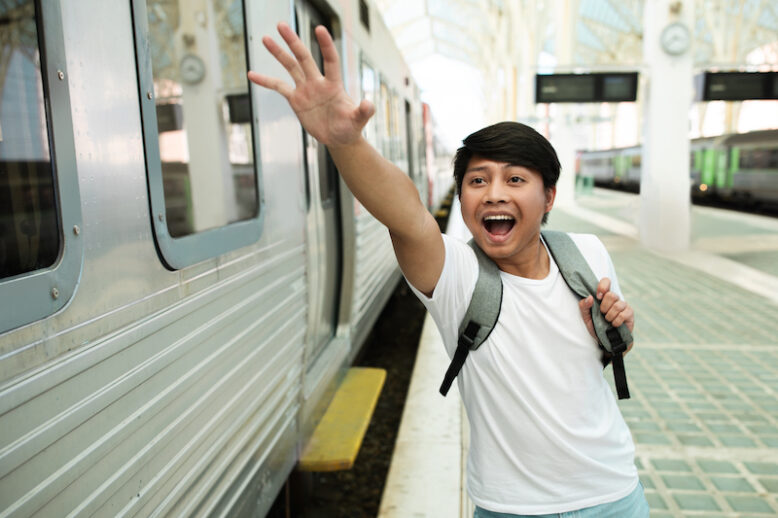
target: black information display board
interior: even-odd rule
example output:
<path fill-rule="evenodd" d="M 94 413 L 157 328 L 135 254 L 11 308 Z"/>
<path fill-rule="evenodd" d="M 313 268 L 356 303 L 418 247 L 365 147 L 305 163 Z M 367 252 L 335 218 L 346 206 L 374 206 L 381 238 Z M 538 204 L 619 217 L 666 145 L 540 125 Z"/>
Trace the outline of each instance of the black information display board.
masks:
<path fill-rule="evenodd" d="M 562 74 L 536 74 L 536 103 L 563 103 L 614 102 L 635 102 L 637 93 L 638 72 L 620 72 L 618 73 Z"/>
<path fill-rule="evenodd" d="M 719 100 L 730 101 L 757 100 L 773 100 L 778 99 L 778 72 L 705 72 L 703 75 L 702 94 L 699 100 L 706 101 L 715 101 Z"/>

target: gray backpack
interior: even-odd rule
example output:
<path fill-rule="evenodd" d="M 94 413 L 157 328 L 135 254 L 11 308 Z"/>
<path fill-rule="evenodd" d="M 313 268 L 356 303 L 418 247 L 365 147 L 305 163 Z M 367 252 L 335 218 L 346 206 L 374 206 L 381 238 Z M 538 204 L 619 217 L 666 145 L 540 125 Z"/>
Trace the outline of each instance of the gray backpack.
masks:
<path fill-rule="evenodd" d="M 581 299 L 591 295 L 595 298 L 591 310 L 593 323 L 603 354 L 603 365 L 613 362 L 614 380 L 619 400 L 630 398 L 622 354 L 632 341 L 632 335 L 624 323 L 616 329 L 605 319 L 596 296 L 598 281 L 582 254 L 571 238 L 565 232 L 549 231 L 542 231 L 543 238 L 568 287 Z M 470 350 L 476 350 L 487 338 L 496 324 L 500 312 L 503 288 L 498 266 L 472 240 L 468 243 L 475 251 L 479 267 L 479 274 L 469 306 L 460 324 L 457 348 L 440 389 L 440 393 L 445 396 L 464 363 Z"/>

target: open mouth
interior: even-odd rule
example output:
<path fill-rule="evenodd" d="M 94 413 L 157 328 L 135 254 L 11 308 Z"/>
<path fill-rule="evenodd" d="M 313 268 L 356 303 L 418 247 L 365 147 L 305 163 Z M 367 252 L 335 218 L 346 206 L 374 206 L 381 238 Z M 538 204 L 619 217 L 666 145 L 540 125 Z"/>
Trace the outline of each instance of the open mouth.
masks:
<path fill-rule="evenodd" d="M 493 236 L 504 236 L 508 234 L 515 224 L 515 220 L 512 216 L 506 215 L 488 215 L 483 218 L 483 224 L 486 231 Z"/>

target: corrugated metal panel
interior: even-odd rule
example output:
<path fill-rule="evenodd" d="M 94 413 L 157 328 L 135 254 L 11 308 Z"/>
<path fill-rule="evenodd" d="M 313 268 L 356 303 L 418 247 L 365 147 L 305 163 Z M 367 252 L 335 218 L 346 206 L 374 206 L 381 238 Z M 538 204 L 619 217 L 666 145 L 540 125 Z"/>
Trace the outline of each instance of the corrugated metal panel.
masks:
<path fill-rule="evenodd" d="M 224 282 L 191 298 L 168 312 L 154 316 L 99 343 L 62 366 L 70 370 L 74 361 L 84 366 L 82 371 L 49 387 L 30 378 L 21 386 L 10 386 L 0 397 L 4 404 L 15 399 L 8 392 L 39 390 L 38 394 L 0 416 L 0 490 L 5 510 L 0 515 L 62 514 L 71 510 L 87 514 L 102 508 L 112 514 L 170 507 L 186 494 L 211 492 L 215 483 L 232 484 L 241 464 L 234 454 L 250 444 L 271 436 L 297 412 L 305 323 L 304 266 L 302 250 L 293 250 L 285 260 L 265 263 L 240 276 L 238 283 Z M 89 359 L 127 336 L 146 335 L 95 363 Z M 55 365 L 47 372 L 46 379 L 58 379 Z M 155 332 L 142 333 L 145 326 Z"/>
<path fill-rule="evenodd" d="M 397 265 L 388 231 L 384 226 L 369 213 L 365 212 L 356 219 L 356 249 L 355 290 L 352 307 L 352 318 L 353 326 L 358 326 L 363 317 L 369 312 L 374 301 L 391 276 L 397 271 Z"/>

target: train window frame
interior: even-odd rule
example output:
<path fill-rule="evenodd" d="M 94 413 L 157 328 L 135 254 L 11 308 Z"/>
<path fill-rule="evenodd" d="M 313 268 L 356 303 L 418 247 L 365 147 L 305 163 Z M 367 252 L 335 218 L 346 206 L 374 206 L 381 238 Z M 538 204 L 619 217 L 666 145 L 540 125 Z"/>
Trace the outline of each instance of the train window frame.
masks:
<path fill-rule="evenodd" d="M 58 256 L 52 266 L 0 279 L 0 300 L 14 301 L 0 313 L 0 334 L 48 317 L 59 311 L 70 301 L 76 290 L 82 272 L 84 248 L 81 234 L 82 218 L 68 80 L 68 70 L 65 56 L 60 1 L 56 0 L 34 2 L 42 85 L 54 189 L 55 193 L 55 213 L 57 220 L 60 243 Z"/>
<path fill-rule="evenodd" d="M 159 257 L 165 267 L 171 270 L 179 270 L 237 249 L 256 243 L 262 235 L 266 209 L 263 185 L 260 140 L 256 100 L 253 89 L 246 78 L 250 105 L 255 182 L 257 197 L 257 213 L 253 218 L 231 222 L 221 226 L 178 237 L 172 237 L 168 231 L 157 118 L 150 45 L 145 45 L 149 36 L 147 0 L 132 0 L 133 32 L 138 82 L 138 90 L 149 196 L 151 224 Z M 249 20 L 245 0 L 241 0 L 243 17 L 244 41 L 247 69 L 251 70 L 251 53 Z"/>

